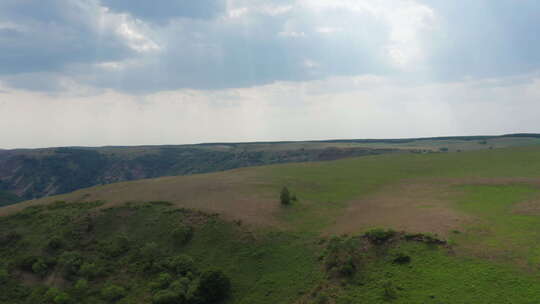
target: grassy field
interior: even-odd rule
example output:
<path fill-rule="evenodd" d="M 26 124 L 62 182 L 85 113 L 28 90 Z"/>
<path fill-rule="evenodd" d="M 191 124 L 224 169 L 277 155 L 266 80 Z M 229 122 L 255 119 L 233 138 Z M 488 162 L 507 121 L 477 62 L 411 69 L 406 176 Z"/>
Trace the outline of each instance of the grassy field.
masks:
<path fill-rule="evenodd" d="M 397 139 L 362 139 L 288 142 L 216 143 L 186 145 L 83 147 L 68 147 L 33 149 L 0 150 L 0 205 L 16 204 L 20 201 L 67 193 L 92 186 L 151 178 L 208 173 L 247 167 L 291 163 L 325 161 L 372 155 L 447 152 L 457 152 L 503 148 L 532 146 L 540 144 L 540 134 L 510 134 L 512 135 Z"/>
<path fill-rule="evenodd" d="M 200 228 L 198 236 L 183 250 L 193 256 L 203 268 L 219 265 L 230 276 L 234 287 L 230 303 L 431 303 L 537 303 L 540 299 L 540 244 L 540 147 L 533 146 L 454 153 L 380 155 L 326 162 L 291 164 L 239 169 L 225 172 L 179 177 L 168 177 L 107 185 L 80 190 L 69 194 L 32 201 L 0 209 L 0 214 L 7 216 L 28 207 L 60 200 L 72 202 L 105 201 L 97 210 L 121 206 L 127 202 L 168 201 L 175 208 L 192 208 L 221 215 L 222 220 Z M 361 253 L 352 279 L 335 278 L 325 270 L 324 261 L 316 258 L 324 252 L 325 242 L 331 235 L 360 235 L 373 227 L 384 227 L 415 233 L 436 233 L 449 242 L 443 246 L 395 240 L 383 248 L 361 246 L 354 250 Z M 285 184 L 299 199 L 290 206 L 279 206 L 279 193 Z M 163 234 L 132 223 L 130 230 L 134 235 L 146 235 L 145 239 L 158 238 Z M 400 266 L 391 261 L 398 252 L 411 257 L 410 263 Z M 116 230 L 107 225 L 115 220 L 103 220 L 103 233 Z M 132 215 L 128 219 L 135 223 L 143 221 Z"/>

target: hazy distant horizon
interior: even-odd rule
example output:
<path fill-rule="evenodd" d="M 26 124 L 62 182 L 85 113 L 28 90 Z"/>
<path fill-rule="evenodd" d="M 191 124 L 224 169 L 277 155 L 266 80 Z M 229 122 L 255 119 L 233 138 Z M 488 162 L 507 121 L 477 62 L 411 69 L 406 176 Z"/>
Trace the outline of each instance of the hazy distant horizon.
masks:
<path fill-rule="evenodd" d="M 311 139 L 297 140 L 293 139 L 289 140 L 264 140 L 242 141 L 213 141 L 203 142 L 181 143 L 144 144 L 110 145 L 73 145 L 55 146 L 33 147 L 20 147 L 8 148 L 0 147 L 0 150 L 14 150 L 37 149 L 71 148 L 98 148 L 121 147 L 133 148 L 136 147 L 148 147 L 171 146 L 181 146 L 204 145 L 233 144 L 254 144 L 277 143 L 312 142 L 352 141 L 372 140 L 376 141 L 395 140 L 420 140 L 444 138 L 475 137 L 490 137 L 509 136 L 519 134 L 527 134 L 540 136 L 540 132 L 511 132 L 513 133 L 495 134 L 480 134 L 458 135 L 427 136 L 419 137 L 397 137 L 375 138 L 337 138 L 315 139 Z"/>

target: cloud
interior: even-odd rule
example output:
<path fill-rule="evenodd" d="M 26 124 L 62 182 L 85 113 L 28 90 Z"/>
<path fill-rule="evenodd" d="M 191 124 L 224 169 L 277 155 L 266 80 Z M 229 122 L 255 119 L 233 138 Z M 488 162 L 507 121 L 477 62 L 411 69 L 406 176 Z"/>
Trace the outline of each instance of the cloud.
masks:
<path fill-rule="evenodd" d="M 81 68 L 108 62 L 125 61 L 145 53 L 159 50 L 159 45 L 147 37 L 150 28 L 127 15 L 111 13 L 107 8 L 94 1 L 71 1 L 53 0 L 45 2 L 41 1 L 25 1 L 7 0 L 0 3 L 0 20 L 7 20 L 0 23 L 0 76 L 3 81 L 16 88 L 45 91 L 54 91 L 63 89 L 62 83 L 69 77 L 71 82 L 79 81 L 79 77 L 86 76 L 90 70 Z"/>
<path fill-rule="evenodd" d="M 226 0 L 161 0 L 157 3 L 152 1 L 142 0 L 101 0 L 103 5 L 110 8 L 115 11 L 121 13 L 126 13 L 141 19 L 159 23 L 163 23 L 167 22 L 171 19 L 178 18 L 184 18 L 207 19 L 214 18 L 223 13 L 226 9 L 227 4 Z"/>
<path fill-rule="evenodd" d="M 46 2 L 35 0 L 5 0 L 0 2 L 0 81 L 7 87 L 55 94 L 69 91 L 99 94 L 108 90 L 137 95 L 186 89 L 219 91 L 234 88 L 260 87 L 280 82 L 306 82 L 344 77 L 370 76 L 400 79 L 412 85 L 477 80 L 522 75 L 540 70 L 540 45 L 533 29 L 538 28 L 540 6 L 537 2 L 505 0 L 491 1 L 393 0 L 206 0 L 162 0 L 159 5 L 141 0 L 51 0 Z"/>
<path fill-rule="evenodd" d="M 417 33 L 425 27 L 424 21 L 432 17 L 432 12 L 424 6 L 412 1 L 316 1 L 312 0 L 270 1 L 257 0 L 199 1 L 164 1 L 150 7 L 147 1 L 120 1 L 74 0 L 67 3 L 62 0 L 52 0 L 46 3 L 35 0 L 18 1 L 6 0 L 1 6 L 0 43 L 1 80 L 14 87 L 35 90 L 60 90 L 66 86 L 61 84 L 67 78 L 84 86 L 116 90 L 136 94 L 188 88 L 197 89 L 217 89 L 255 86 L 280 81 L 301 81 L 348 75 L 385 74 L 414 61 L 420 52 Z"/>
<path fill-rule="evenodd" d="M 340 138 L 385 138 L 454 135 L 495 134 L 518 132 L 536 132 L 540 126 L 536 115 L 540 110 L 540 79 L 539 75 L 528 77 L 530 81 L 524 82 L 511 79 L 473 80 L 435 84 L 417 84 L 403 83 L 400 79 L 372 76 L 349 76 L 297 82 L 280 82 L 248 88 L 213 90 L 182 90 L 166 91 L 142 96 L 120 93 L 109 90 L 96 95 L 54 95 L 10 89 L 0 100 L 0 129 L 11 131 L 3 135 L 1 148 L 79 145 L 117 145 L 176 144 L 202 142 L 273 140 L 298 140 Z"/>
<path fill-rule="evenodd" d="M 425 61 L 433 80 L 454 80 L 466 77 L 476 77 L 480 78 L 508 76 L 528 73 L 540 69 L 540 43 L 534 29 L 538 28 L 540 17 L 540 2 L 536 1 L 489 0 L 461 1 L 423 0 L 422 3 L 431 7 L 437 12 L 438 18 L 437 30 L 426 38 L 423 48 L 430 57 Z"/>

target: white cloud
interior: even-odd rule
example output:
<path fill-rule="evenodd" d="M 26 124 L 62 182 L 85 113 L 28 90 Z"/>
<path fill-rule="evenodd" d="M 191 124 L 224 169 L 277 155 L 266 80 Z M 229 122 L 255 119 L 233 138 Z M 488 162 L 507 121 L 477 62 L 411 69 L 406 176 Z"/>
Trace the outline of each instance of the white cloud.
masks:
<path fill-rule="evenodd" d="M 343 29 L 338 27 L 318 27 L 317 29 L 316 27 L 316 32 L 323 34 L 330 34 L 343 31 Z"/>
<path fill-rule="evenodd" d="M 250 10 L 246 7 L 240 7 L 238 8 L 232 8 L 227 11 L 228 15 L 228 17 L 233 19 L 242 17 L 243 16 L 247 15 L 247 14 L 249 11 Z"/>
<path fill-rule="evenodd" d="M 173 144 L 224 141 L 289 140 L 341 138 L 377 138 L 510 133 L 537 131 L 540 126 L 536 113 L 540 112 L 540 77 L 528 82 L 507 83 L 505 79 L 484 81 L 479 80 L 442 84 L 411 85 L 394 79 L 377 76 L 359 76 L 355 77 L 336 77 L 327 79 L 301 82 L 282 82 L 256 87 L 213 91 L 183 90 L 162 92 L 139 97 L 107 91 L 99 95 L 87 96 L 76 94 L 54 96 L 13 90 L 3 94 L 0 100 L 0 129 L 7 130 L 2 138 L 2 148 L 83 145 Z M 75 91 L 84 89 L 72 87 Z"/>
<path fill-rule="evenodd" d="M 288 13 L 289 12 L 293 9 L 293 5 L 281 5 L 265 4 L 259 7 L 259 11 L 267 15 L 272 16 L 276 16 Z"/>
<path fill-rule="evenodd" d="M 430 7 L 411 0 L 335 0 L 331 1 L 319 0 L 299 0 L 299 3 L 306 8 L 316 10 L 319 14 L 323 14 L 328 11 L 339 10 L 350 12 L 368 14 L 381 21 L 389 27 L 389 36 L 385 51 L 395 66 L 402 67 L 423 59 L 422 32 L 433 28 L 436 21 L 436 14 Z M 334 33 L 339 29 L 329 26 L 322 26 L 315 30 L 320 33 Z M 354 23 L 350 25 L 354 28 Z M 357 27 L 361 30 L 361 25 Z"/>
<path fill-rule="evenodd" d="M 131 25 L 126 22 L 122 22 L 116 30 L 118 34 L 125 38 L 131 48 L 139 52 L 145 52 L 159 50 L 160 48 L 156 43 L 139 32 Z"/>
<path fill-rule="evenodd" d="M 282 37 L 293 38 L 299 38 L 307 36 L 305 32 L 289 31 L 283 31 L 278 33 L 278 35 Z"/>
<path fill-rule="evenodd" d="M 309 59 L 305 59 L 303 62 L 303 64 L 306 68 L 310 68 L 310 69 L 319 67 L 320 65 L 320 64 L 314 61 Z"/>

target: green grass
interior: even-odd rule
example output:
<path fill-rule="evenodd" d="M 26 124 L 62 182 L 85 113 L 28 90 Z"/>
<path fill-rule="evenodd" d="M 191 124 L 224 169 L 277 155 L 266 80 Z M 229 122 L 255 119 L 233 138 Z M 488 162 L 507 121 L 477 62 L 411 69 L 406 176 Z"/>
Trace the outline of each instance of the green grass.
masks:
<path fill-rule="evenodd" d="M 13 267 L 14 258 L 23 255 L 49 255 L 43 249 L 52 234 L 67 235 L 85 214 L 96 212 L 91 237 L 100 242 L 112 241 L 117 235 L 127 235 L 137 249 L 152 241 L 158 244 L 165 256 L 181 253 L 192 256 L 199 270 L 219 268 L 232 280 L 232 295 L 227 303 L 292 303 L 309 296 L 316 286 L 333 286 L 326 291 L 340 303 L 385 303 L 384 288 L 393 290 L 396 296 L 391 303 L 537 303 L 540 298 L 540 244 L 540 215 L 515 213 L 518 204 L 538 197 L 540 189 L 522 178 L 537 178 L 540 171 L 540 147 L 520 148 L 454 153 L 383 155 L 321 163 L 294 164 L 253 168 L 256 181 L 248 180 L 253 187 L 246 190 L 265 196 L 275 192 L 277 205 L 281 187 L 286 184 L 299 201 L 278 211 L 278 217 L 288 225 L 278 231 L 239 225 L 194 211 L 178 210 L 161 203 L 126 206 L 102 211 L 93 211 L 96 204 L 28 208 L 21 213 L 0 218 L 0 232 L 16 231 L 24 237 L 14 245 L 0 247 L 0 267 L 7 267 L 14 276 L 17 272 Z M 413 242 L 400 242 L 394 247 L 367 251 L 353 280 L 337 281 L 329 276 L 318 257 L 323 253 L 319 233 L 333 224 L 337 217 L 343 214 L 348 203 L 407 182 L 431 183 L 451 190 L 448 198 L 449 206 L 471 218 L 470 222 L 451 235 L 452 249 Z M 124 303 L 149 303 L 148 283 L 156 278 L 156 274 L 143 275 L 132 269 L 129 253 L 125 258 L 103 262 L 111 270 L 108 276 L 91 282 L 90 290 L 96 292 L 106 283 L 112 281 L 122 285 L 130 292 Z M 171 232 L 180 225 L 194 225 L 196 235 L 187 245 L 179 247 L 171 242 Z M 77 244 L 87 259 L 97 259 L 97 244 Z M 391 261 L 398 252 L 411 256 L 411 264 L 397 265 Z M 514 179 L 514 183 L 482 184 L 477 179 L 496 181 Z M 8 292 L 21 291 L 10 280 Z M 101 303 L 98 296 L 91 297 L 92 301 L 80 303 Z M 433 206 L 427 202 L 417 210 L 429 209 Z M 69 282 L 61 288 L 69 292 L 73 283 Z M 210 184 L 213 177 L 222 175 L 207 175 Z"/>
<path fill-rule="evenodd" d="M 306 231 L 319 231 L 333 222 L 334 217 L 342 213 L 348 201 L 360 198 L 382 189 L 407 180 L 425 180 L 434 181 L 452 178 L 516 178 L 537 177 L 540 171 L 540 147 L 528 147 L 526 148 L 517 148 L 457 153 L 383 155 L 365 157 L 328 162 L 279 165 L 256 168 L 259 175 L 270 177 L 273 192 L 278 193 L 283 185 L 287 185 L 292 192 L 297 194 L 300 201 L 296 207 L 291 208 L 282 216 L 297 229 Z"/>
<path fill-rule="evenodd" d="M 540 239 L 540 217 L 536 215 L 520 214 L 515 212 L 516 203 L 524 202 L 538 196 L 539 188 L 525 184 L 511 184 L 509 185 L 467 185 L 458 187 L 462 192 L 455 205 L 460 210 L 478 218 L 468 226 L 464 233 L 453 236 L 453 240 L 460 246 L 477 254 L 483 254 L 489 257 L 498 258 L 507 262 L 515 262 L 523 264 L 524 260 L 527 261 L 527 266 L 531 269 L 537 269 L 540 265 L 540 246 L 535 240 Z"/>
<path fill-rule="evenodd" d="M 535 275 L 520 272 L 511 267 L 492 263 L 478 259 L 456 257 L 449 255 L 442 249 L 419 243 L 407 242 L 389 250 L 384 256 L 372 259 L 372 263 L 367 264 L 355 284 L 349 285 L 339 293 L 337 303 L 341 304 L 350 303 L 463 303 L 487 304 L 502 303 L 537 303 L 540 298 L 539 278 Z M 391 258 L 398 252 L 411 256 L 410 264 L 401 265 L 392 263 Z M 384 284 L 388 284 L 394 288 L 396 295 L 395 300 L 389 301 L 384 298 Z"/>

